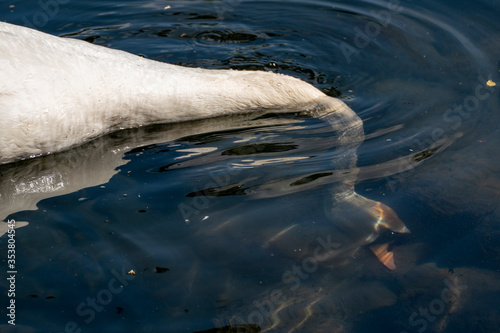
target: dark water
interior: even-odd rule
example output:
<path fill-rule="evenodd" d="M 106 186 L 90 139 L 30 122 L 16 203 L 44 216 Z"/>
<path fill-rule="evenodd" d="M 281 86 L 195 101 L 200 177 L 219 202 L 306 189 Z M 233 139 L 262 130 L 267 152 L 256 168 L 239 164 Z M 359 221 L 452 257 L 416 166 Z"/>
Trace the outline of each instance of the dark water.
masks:
<path fill-rule="evenodd" d="M 345 101 L 364 122 L 365 141 L 357 148 L 358 173 L 354 183 L 357 194 L 391 207 L 411 231 L 408 235 L 383 231 L 370 238 L 375 218 L 368 225 L 356 224 L 355 214 L 341 211 L 327 217 L 329 191 L 345 154 L 332 138 L 339 134 L 322 120 L 298 115 L 270 116 L 257 119 L 230 119 L 153 127 L 114 134 L 66 153 L 1 167 L 2 218 L 30 223 L 16 230 L 16 327 L 7 325 L 8 282 L 2 277 L 2 332 L 212 332 L 500 332 L 500 153 L 500 113 L 498 93 L 500 62 L 499 1 L 239 1 L 5 1 L 0 8 L 0 20 L 131 52 L 152 59 L 189 66 L 266 70 L 294 75 Z M 339 241 L 329 247 L 341 253 L 334 263 L 310 261 L 312 248 L 327 251 L 329 236 Z M 369 246 L 387 244 L 394 255 L 396 270 L 388 270 L 375 256 Z M 2 272 L 7 272 L 7 235 L 1 237 Z M 277 247 L 272 237 L 285 229 L 288 238 Z M 498 86 L 485 85 L 489 79 Z"/>

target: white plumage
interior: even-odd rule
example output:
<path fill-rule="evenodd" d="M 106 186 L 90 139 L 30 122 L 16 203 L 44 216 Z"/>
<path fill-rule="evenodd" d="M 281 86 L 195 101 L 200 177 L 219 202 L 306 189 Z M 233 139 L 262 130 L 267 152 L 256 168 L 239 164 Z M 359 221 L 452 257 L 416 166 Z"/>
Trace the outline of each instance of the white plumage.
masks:
<path fill-rule="evenodd" d="M 0 22 L 0 164 L 24 158 L 42 155 L 63 150 L 114 130 L 156 123 L 177 122 L 233 114 L 266 110 L 305 111 L 327 105 L 330 110 L 350 110 L 342 101 L 327 96 L 311 85 L 293 77 L 268 72 L 252 71 L 214 70 L 182 67 L 150 60 L 121 51 L 98 46 L 78 40 L 57 37 L 27 28 Z"/>

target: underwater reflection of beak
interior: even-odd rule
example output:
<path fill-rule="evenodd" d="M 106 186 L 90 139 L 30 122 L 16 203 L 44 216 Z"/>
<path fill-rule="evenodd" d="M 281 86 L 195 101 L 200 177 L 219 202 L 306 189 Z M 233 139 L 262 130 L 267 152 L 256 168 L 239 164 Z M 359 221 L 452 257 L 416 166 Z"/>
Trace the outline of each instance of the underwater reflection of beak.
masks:
<path fill-rule="evenodd" d="M 375 202 L 375 204 L 370 211 L 370 213 L 377 221 L 376 227 L 377 229 L 382 226 L 394 232 L 401 233 L 410 233 L 410 231 L 391 208 L 379 202 Z M 386 267 L 391 270 L 395 270 L 396 266 L 394 262 L 394 257 L 393 253 L 388 251 L 389 244 L 381 244 L 369 246 L 371 250 L 382 264 Z"/>
<path fill-rule="evenodd" d="M 370 249 L 375 255 L 381 263 L 389 269 L 391 270 L 395 270 L 396 266 L 394 262 L 394 257 L 392 252 L 387 251 L 389 244 L 385 243 L 387 244 L 381 244 L 370 246 Z"/>
<path fill-rule="evenodd" d="M 410 231 L 391 208 L 379 202 L 375 202 L 374 206 L 369 212 L 377 221 L 377 226 L 382 226 L 392 231 L 400 233 L 410 233 Z"/>

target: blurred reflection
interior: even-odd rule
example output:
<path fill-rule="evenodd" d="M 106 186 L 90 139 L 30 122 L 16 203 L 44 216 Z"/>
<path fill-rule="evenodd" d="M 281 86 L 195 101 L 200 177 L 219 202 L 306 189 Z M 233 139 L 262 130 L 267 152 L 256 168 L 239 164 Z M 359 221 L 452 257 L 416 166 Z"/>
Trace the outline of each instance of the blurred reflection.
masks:
<path fill-rule="evenodd" d="M 25 210 L 35 210 L 38 202 L 44 199 L 75 192 L 81 189 L 107 183 L 127 161 L 123 159 L 125 153 L 134 148 L 171 141 L 181 137 L 200 133 L 258 126 L 269 126 L 282 123 L 281 119 L 252 120 L 251 116 L 236 116 L 178 124 L 159 125 L 142 128 L 126 130 L 110 134 L 70 150 L 52 155 L 21 161 L 0 166 L 0 219 L 5 221 L 10 214 Z M 6 222 L 0 222 L 0 237 L 8 230 Z M 26 226 L 28 222 L 16 221 L 16 227 Z M 288 123 L 294 122 L 288 119 Z"/>

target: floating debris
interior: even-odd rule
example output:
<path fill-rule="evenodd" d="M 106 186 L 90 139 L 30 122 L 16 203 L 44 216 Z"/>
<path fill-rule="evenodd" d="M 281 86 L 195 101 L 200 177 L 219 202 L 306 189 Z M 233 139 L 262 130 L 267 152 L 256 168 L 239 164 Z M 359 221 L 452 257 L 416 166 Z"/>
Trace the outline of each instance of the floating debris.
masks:
<path fill-rule="evenodd" d="M 168 269 L 170 268 L 157 267 L 155 267 L 154 272 L 160 274 L 160 273 L 164 273 L 170 270 Z"/>

